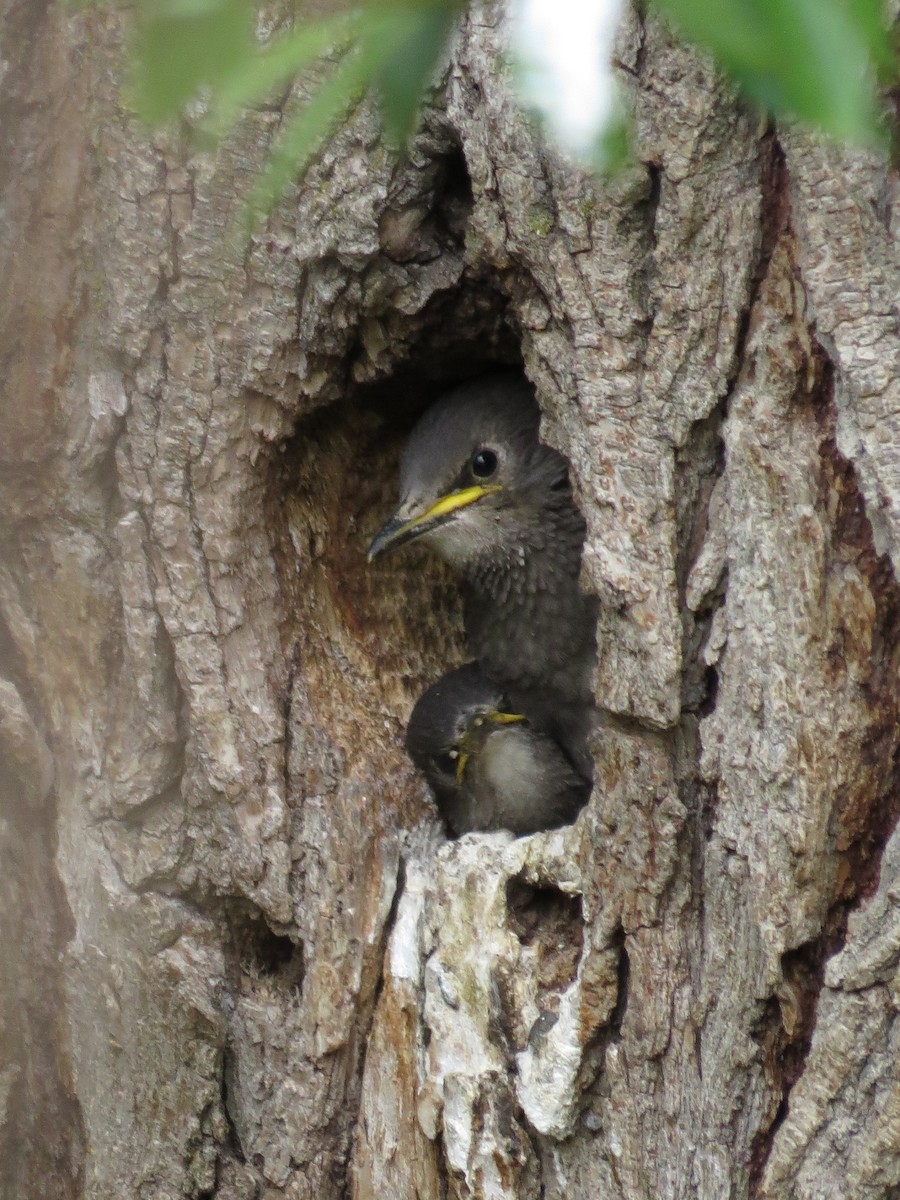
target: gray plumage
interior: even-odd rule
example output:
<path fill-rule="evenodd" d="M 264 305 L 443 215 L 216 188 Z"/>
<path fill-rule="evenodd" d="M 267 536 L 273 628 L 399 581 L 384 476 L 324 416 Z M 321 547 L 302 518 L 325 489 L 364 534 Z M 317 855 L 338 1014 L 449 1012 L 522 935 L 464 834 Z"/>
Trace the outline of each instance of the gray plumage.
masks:
<path fill-rule="evenodd" d="M 470 649 L 487 675 L 515 688 L 541 692 L 549 704 L 589 706 L 595 653 L 596 603 L 581 593 L 578 581 L 586 525 L 573 500 L 565 458 L 539 440 L 539 410 L 530 384 L 520 376 L 505 373 L 480 379 L 455 389 L 428 410 L 411 433 L 403 456 L 400 475 L 401 504 L 371 545 L 370 558 L 387 548 L 420 538 L 460 572 L 469 584 L 464 621 Z"/>
<path fill-rule="evenodd" d="M 429 689 L 416 704 L 407 729 L 406 744 L 411 758 L 425 775 L 434 792 L 441 813 L 453 834 L 503 829 L 522 835 L 572 822 L 588 798 L 590 783 L 577 771 L 557 740 L 529 722 L 527 713 L 514 712 L 499 685 L 488 679 L 474 662 L 446 675 Z"/>

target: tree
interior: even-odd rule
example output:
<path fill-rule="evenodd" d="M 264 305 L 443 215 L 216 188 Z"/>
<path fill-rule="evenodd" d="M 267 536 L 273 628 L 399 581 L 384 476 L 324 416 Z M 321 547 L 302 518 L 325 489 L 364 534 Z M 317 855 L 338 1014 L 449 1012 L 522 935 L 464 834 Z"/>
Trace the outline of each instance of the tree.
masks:
<path fill-rule="evenodd" d="M 0 982 L 0 1179 L 15 1198 L 519 1197 L 892 1197 L 900 1186 L 896 1066 L 898 722 L 898 346 L 895 175 L 875 159 L 748 116 L 704 59 L 675 42 L 656 18 L 628 17 L 617 51 L 635 101 L 638 166 L 604 186 L 547 153 L 514 107 L 501 75 L 497 13 L 479 8 L 466 19 L 407 162 L 384 152 L 372 108 L 360 105 L 244 254 L 224 237 L 274 133 L 303 90 L 249 117 L 213 159 L 191 155 L 172 134 L 143 139 L 121 106 L 122 30 L 115 14 L 5 0 L 2 94 L 4 458 L 1 572 L 2 915 L 8 964 Z M 420 551 L 365 568 L 365 544 L 394 501 L 396 454 L 414 413 L 442 382 L 492 362 L 523 363 L 543 403 L 545 436 L 568 455 L 589 529 L 583 579 L 604 601 L 596 692 L 607 719 L 597 740 L 595 796 L 574 828 L 518 841 L 492 834 L 441 845 L 431 803 L 402 753 L 402 723 L 424 686 L 463 655 L 455 581 Z"/>

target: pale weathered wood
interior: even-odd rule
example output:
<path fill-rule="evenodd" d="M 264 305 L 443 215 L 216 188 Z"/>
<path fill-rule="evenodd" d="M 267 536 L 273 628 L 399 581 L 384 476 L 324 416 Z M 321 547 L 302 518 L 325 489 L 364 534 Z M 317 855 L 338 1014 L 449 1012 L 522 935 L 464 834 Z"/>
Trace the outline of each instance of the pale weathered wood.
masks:
<path fill-rule="evenodd" d="M 4 363 L 0 554 L 0 909 L 7 966 L 0 978 L 0 1183 L 10 1197 L 429 1200 L 454 1197 L 667 1199 L 894 1197 L 900 1184 L 896 1008 L 900 599 L 895 580 L 900 429 L 896 171 L 745 113 L 711 67 L 651 17 L 626 16 L 616 54 L 635 112 L 636 164 L 603 184 L 549 151 L 518 110 L 504 72 L 501 12 L 477 6 L 463 22 L 409 158 L 398 165 L 380 142 L 374 110 L 361 104 L 244 252 L 227 234 L 283 115 L 280 108 L 252 113 L 213 158 L 136 126 L 123 99 L 123 32 L 119 15 L 6 0 L 0 104 L 5 222 L 0 233 L 0 359 Z M 397 453 L 413 417 L 442 384 L 490 363 L 521 363 L 538 388 L 546 437 L 568 454 L 588 526 L 583 581 L 602 598 L 594 797 L 573 828 L 519 840 L 497 833 L 445 843 L 426 792 L 401 750 L 404 721 L 425 685 L 464 658 L 457 581 L 421 550 L 365 565 L 365 546 L 394 501 Z"/>

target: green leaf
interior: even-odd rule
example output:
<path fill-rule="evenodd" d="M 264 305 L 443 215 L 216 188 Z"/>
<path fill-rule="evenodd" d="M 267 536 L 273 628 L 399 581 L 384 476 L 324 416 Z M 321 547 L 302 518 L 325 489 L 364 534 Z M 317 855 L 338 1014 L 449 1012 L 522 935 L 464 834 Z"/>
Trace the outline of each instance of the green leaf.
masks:
<path fill-rule="evenodd" d="M 831 135 L 870 145 L 884 145 L 885 135 L 880 125 L 875 91 L 876 67 L 891 60 L 890 42 L 875 0 L 715 0 L 654 0 L 687 37 L 709 48 L 722 68 L 738 82 L 748 96 L 771 111 L 814 125 Z"/>
<path fill-rule="evenodd" d="M 315 60 L 333 48 L 344 46 L 355 36 L 359 14 L 340 14 L 333 17 L 307 23 L 272 41 L 241 64 L 219 84 L 212 98 L 209 115 L 202 126 L 205 132 L 218 139 L 236 121 L 245 107 L 266 98 Z"/>
<path fill-rule="evenodd" d="M 375 74 L 374 81 L 379 93 L 385 125 L 389 136 L 400 145 L 405 144 L 414 132 L 424 91 L 435 70 L 452 31 L 457 14 L 456 6 L 451 3 L 439 4 L 425 2 L 386 10 L 384 22 L 373 27 L 371 35 L 383 64 Z"/>
<path fill-rule="evenodd" d="M 897 40 L 886 26 L 885 7 L 882 0 L 848 0 L 858 26 L 866 40 L 871 57 L 881 72 L 886 74 L 892 83 L 896 80 L 898 72 Z"/>
<path fill-rule="evenodd" d="M 138 111 L 148 122 L 159 123 L 174 115 L 205 85 L 212 85 L 224 79 L 248 60 L 253 51 L 253 10 L 246 0 L 142 0 L 138 8 L 134 52 L 134 98 Z"/>
<path fill-rule="evenodd" d="M 337 121 L 344 117 L 363 92 L 373 73 L 373 64 L 371 56 L 356 50 L 350 53 L 310 99 L 288 122 L 271 155 L 262 175 L 254 187 L 242 216 L 245 228 L 249 230 L 260 215 L 269 211 L 290 181 L 300 176 L 308 165 L 310 158 Z"/>
<path fill-rule="evenodd" d="M 243 215 L 245 227 L 271 208 L 289 181 L 302 175 L 316 149 L 331 129 L 374 82 L 380 87 L 387 129 L 400 143 L 412 133 L 425 82 L 432 73 L 455 20 L 458 0 L 388 0 L 382 3 L 371 3 L 356 15 L 351 26 L 346 27 L 356 43 L 336 69 L 296 115 L 290 119 L 263 174 L 253 192 Z M 301 43 L 314 56 L 312 44 Z M 278 60 L 285 65 L 289 54 Z"/>
<path fill-rule="evenodd" d="M 634 139 L 634 132 L 632 124 L 620 107 L 613 115 L 600 135 L 594 154 L 594 166 L 600 172 L 610 177 L 617 175 L 633 162 L 632 147 Z"/>

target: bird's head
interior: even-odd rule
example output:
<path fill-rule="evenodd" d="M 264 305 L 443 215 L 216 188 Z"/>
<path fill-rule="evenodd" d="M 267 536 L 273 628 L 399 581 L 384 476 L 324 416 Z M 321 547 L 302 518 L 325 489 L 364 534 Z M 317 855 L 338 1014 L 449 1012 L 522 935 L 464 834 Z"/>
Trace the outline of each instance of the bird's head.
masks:
<path fill-rule="evenodd" d="M 476 663 L 470 663 L 446 675 L 424 693 L 414 708 L 406 731 L 406 746 L 411 758 L 425 774 L 434 789 L 448 795 L 464 786 L 466 771 L 471 761 L 479 757 L 493 733 L 527 720 L 523 714 L 513 712 L 501 689 L 483 675 Z"/>
<path fill-rule="evenodd" d="M 516 550 L 526 536 L 530 524 L 538 527 L 540 509 L 562 493 L 570 495 L 567 465 L 561 455 L 539 441 L 539 410 L 531 387 L 522 376 L 504 374 L 485 377 L 456 389 L 432 406 L 413 429 L 404 451 L 400 474 L 401 505 L 369 545 L 369 560 L 388 549 L 421 539 L 454 566 L 461 567 L 474 560 Z"/>

